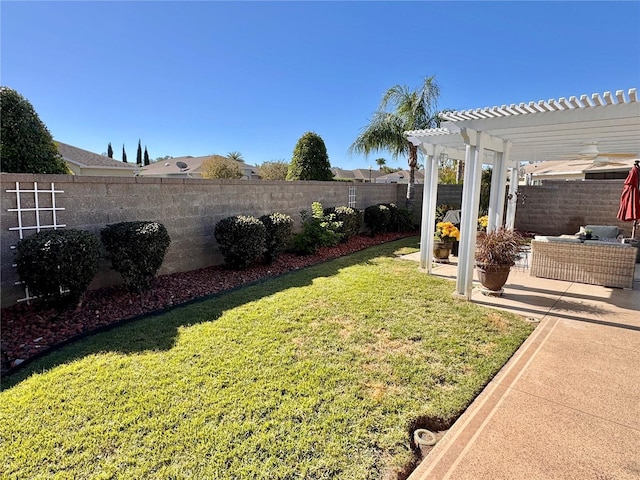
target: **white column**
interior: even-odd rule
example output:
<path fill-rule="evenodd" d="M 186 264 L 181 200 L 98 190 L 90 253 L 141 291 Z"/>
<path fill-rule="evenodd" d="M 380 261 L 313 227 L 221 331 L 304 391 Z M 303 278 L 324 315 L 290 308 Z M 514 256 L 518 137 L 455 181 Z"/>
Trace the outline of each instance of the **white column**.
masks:
<path fill-rule="evenodd" d="M 508 157 L 511 146 L 511 142 L 504 142 L 504 153 L 496 152 L 492 173 L 490 196 L 488 215 L 488 222 L 487 231 L 492 231 L 503 225 L 503 215 L 505 203 L 505 193 L 507 173 Z"/>
<path fill-rule="evenodd" d="M 465 170 L 462 202 L 461 229 L 461 238 L 459 247 L 458 268 L 455 296 L 470 301 L 473 287 L 473 274 L 475 250 L 476 246 L 477 225 L 482 169 L 482 159 L 484 155 L 483 141 L 485 136 L 482 132 L 478 132 L 468 129 L 462 129 L 461 133 L 467 145 L 465 159 Z"/>
<path fill-rule="evenodd" d="M 515 218 L 517 203 L 518 198 L 516 194 L 518 187 L 518 166 L 510 168 L 510 180 L 508 200 L 505 227 L 510 230 L 513 230 L 515 225 Z"/>
<path fill-rule="evenodd" d="M 498 202 L 498 197 L 501 185 L 505 186 L 506 182 L 502 179 L 506 174 L 503 170 L 503 155 L 499 152 L 495 152 L 495 156 L 492 171 L 491 180 L 490 195 L 488 207 L 488 218 L 487 231 L 490 232 L 496 229 L 500 224 L 500 216 Z"/>
<path fill-rule="evenodd" d="M 438 177 L 438 160 L 442 147 L 429 144 L 422 144 L 420 147 L 425 155 L 424 187 L 423 196 L 421 222 L 420 253 L 420 267 L 427 270 L 429 274 L 432 272 L 432 263 L 433 241 L 435 226 L 435 211 L 437 199 Z"/>

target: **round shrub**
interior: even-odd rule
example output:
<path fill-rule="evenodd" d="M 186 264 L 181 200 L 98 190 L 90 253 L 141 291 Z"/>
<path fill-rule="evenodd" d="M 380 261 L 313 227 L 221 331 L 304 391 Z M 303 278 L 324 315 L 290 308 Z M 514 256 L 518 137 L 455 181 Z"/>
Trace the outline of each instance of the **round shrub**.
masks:
<path fill-rule="evenodd" d="M 280 213 L 272 213 L 274 214 L 261 216 L 259 220 L 263 223 L 266 229 L 266 233 L 265 246 L 266 250 L 264 256 L 266 261 L 270 263 L 283 253 L 288 247 L 292 237 L 293 219 L 288 215 Z"/>
<path fill-rule="evenodd" d="M 17 255 L 16 260 L 18 277 L 26 284 L 32 294 L 40 296 L 46 301 L 52 301 L 66 303 L 77 302 L 88 287 L 98 270 L 100 255 L 100 246 L 98 238 L 92 233 L 80 230 L 69 229 L 42 231 L 20 241 L 17 246 Z"/>
<path fill-rule="evenodd" d="M 106 226 L 101 232 L 101 238 L 107 252 L 107 257 L 111 262 L 112 269 L 118 272 L 126 285 L 139 292 L 148 289 L 151 281 L 155 276 L 163 262 L 165 254 L 171 242 L 170 237 L 164 225 L 154 221 L 136 221 L 134 222 L 123 222 Z"/>
<path fill-rule="evenodd" d="M 398 208 L 396 204 L 390 203 L 386 203 L 381 205 L 388 206 L 390 213 L 390 219 L 386 231 L 401 232 L 411 231 L 415 229 L 415 225 L 413 223 L 411 212 L 405 208 Z"/>
<path fill-rule="evenodd" d="M 324 214 L 327 215 L 333 214 L 336 221 L 341 223 L 341 225 L 336 231 L 342 235 L 342 241 L 345 242 L 350 238 L 360 233 L 363 222 L 363 216 L 362 211 L 346 206 L 339 206 L 337 207 L 332 207 L 324 209 Z"/>
<path fill-rule="evenodd" d="M 382 233 L 387 232 L 391 221 L 391 211 L 386 205 L 380 204 L 365 207 L 364 216 L 364 223 L 369 229 L 372 235 L 376 235 Z"/>
<path fill-rule="evenodd" d="M 214 234 L 219 246 L 220 251 L 224 258 L 226 264 L 233 268 L 245 268 L 255 262 L 265 253 L 267 233 L 265 225 L 257 218 L 252 216 L 247 216 L 239 215 L 225 218 L 221 220 L 216 224 Z"/>

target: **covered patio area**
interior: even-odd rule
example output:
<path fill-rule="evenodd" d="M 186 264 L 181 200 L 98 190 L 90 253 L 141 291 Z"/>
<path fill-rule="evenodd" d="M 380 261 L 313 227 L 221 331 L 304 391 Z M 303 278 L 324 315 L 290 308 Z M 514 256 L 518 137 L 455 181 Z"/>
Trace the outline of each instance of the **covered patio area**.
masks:
<path fill-rule="evenodd" d="M 635 87 L 626 93 L 621 90 L 611 93 L 575 96 L 553 100 L 524 103 L 445 113 L 442 128 L 404 132 L 408 139 L 426 156 L 421 238 L 420 265 L 430 274 L 432 270 L 431 254 L 433 247 L 439 159 L 445 157 L 464 161 L 464 184 L 462 200 L 461 233 L 455 295 L 466 300 L 471 300 L 478 213 L 482 171 L 485 166 L 493 166 L 489 207 L 489 232 L 501 226 L 513 229 L 518 199 L 518 169 L 523 162 L 562 160 L 569 158 L 588 158 L 596 162 L 605 162 L 617 155 L 640 153 L 640 105 Z"/>

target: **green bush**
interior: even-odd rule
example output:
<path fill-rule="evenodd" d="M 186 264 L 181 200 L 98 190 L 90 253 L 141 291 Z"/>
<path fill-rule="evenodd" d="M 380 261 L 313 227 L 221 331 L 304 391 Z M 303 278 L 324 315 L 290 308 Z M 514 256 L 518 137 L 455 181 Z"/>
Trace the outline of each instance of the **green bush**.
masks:
<path fill-rule="evenodd" d="M 264 224 L 257 217 L 239 215 L 225 218 L 221 220 L 216 224 L 214 233 L 221 253 L 224 257 L 225 263 L 230 267 L 240 269 L 245 268 L 254 263 L 265 253 L 266 249 L 267 230 Z"/>
<path fill-rule="evenodd" d="M 377 204 L 365 208 L 364 215 L 364 222 L 368 229 L 369 229 L 372 236 L 382 233 L 387 232 L 389 228 L 391 219 L 391 211 L 389 207 L 383 204 Z"/>
<path fill-rule="evenodd" d="M 0 146 L 1 168 L 3 172 L 23 173 L 68 174 L 69 170 L 66 164 L 60 155 L 51 134 L 34 109 L 30 102 L 16 91 L 3 85 L 0 89 Z"/>
<path fill-rule="evenodd" d="M 17 255 L 16 260 L 18 277 L 27 285 L 31 294 L 41 296 L 44 300 L 70 304 L 79 300 L 88 287 L 98 270 L 100 255 L 100 244 L 98 238 L 90 232 L 71 229 L 66 230 L 50 230 L 37 233 L 20 241 L 17 246 Z"/>
<path fill-rule="evenodd" d="M 321 247 L 334 246 L 338 244 L 343 236 L 338 232 L 342 227 L 342 223 L 336 220 L 335 214 L 324 215 L 322 205 L 318 202 L 313 202 L 311 214 L 307 211 L 301 211 L 302 223 L 302 231 L 294 236 L 294 250 L 301 254 L 313 254 Z"/>
<path fill-rule="evenodd" d="M 406 208 L 398 208 L 396 212 L 396 216 L 392 223 L 392 230 L 398 232 L 408 232 L 416 230 L 416 224 L 414 223 L 412 214 L 410 210 Z"/>
<path fill-rule="evenodd" d="M 112 269 L 119 273 L 126 285 L 139 292 L 149 288 L 150 282 L 154 277 L 162 264 L 167 249 L 171 240 L 164 225 L 153 221 L 137 221 L 133 222 L 123 222 L 106 226 L 101 231 L 101 238 L 107 252 L 107 258 L 111 261 Z"/>
<path fill-rule="evenodd" d="M 341 222 L 342 226 L 336 230 L 342 235 L 342 241 L 345 242 L 350 238 L 360 233 L 363 222 L 363 216 L 362 211 L 346 206 L 339 206 L 337 207 L 331 207 L 324 209 L 324 216 L 334 214 L 336 221 Z"/>
<path fill-rule="evenodd" d="M 412 219 L 412 215 L 410 210 L 406 208 L 398 208 L 396 204 L 390 203 L 386 203 L 381 205 L 383 205 L 389 208 L 390 214 L 389 222 L 385 231 L 402 232 L 411 231 L 415 229 L 415 226 Z"/>
<path fill-rule="evenodd" d="M 293 220 L 289 215 L 278 213 L 272 213 L 274 214 L 261 216 L 259 220 L 263 223 L 266 229 L 266 251 L 264 255 L 266 261 L 270 263 L 283 253 L 288 247 L 292 236 Z"/>

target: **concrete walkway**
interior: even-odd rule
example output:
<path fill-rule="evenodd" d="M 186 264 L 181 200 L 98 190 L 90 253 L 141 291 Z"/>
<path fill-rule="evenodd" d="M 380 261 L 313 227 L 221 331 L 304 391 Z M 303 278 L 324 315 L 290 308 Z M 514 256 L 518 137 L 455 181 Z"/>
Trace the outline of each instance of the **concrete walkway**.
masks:
<path fill-rule="evenodd" d="M 440 441 L 409 478 L 413 480 L 444 479 L 494 480 L 499 479 L 580 479 L 607 480 L 640 479 L 640 267 L 637 266 L 633 291 L 529 277 L 526 267 L 512 270 L 502 298 L 488 297 L 475 290 L 471 300 L 492 307 L 504 309 L 538 321 L 539 325 L 516 353 Z M 456 265 L 437 265 L 434 275 L 455 279 Z M 419 260 L 419 254 L 412 254 L 408 259 Z"/>

